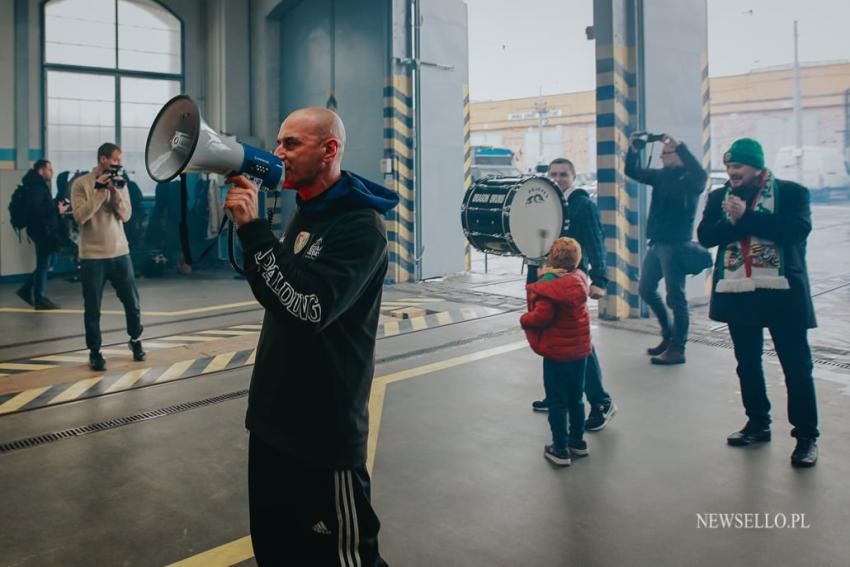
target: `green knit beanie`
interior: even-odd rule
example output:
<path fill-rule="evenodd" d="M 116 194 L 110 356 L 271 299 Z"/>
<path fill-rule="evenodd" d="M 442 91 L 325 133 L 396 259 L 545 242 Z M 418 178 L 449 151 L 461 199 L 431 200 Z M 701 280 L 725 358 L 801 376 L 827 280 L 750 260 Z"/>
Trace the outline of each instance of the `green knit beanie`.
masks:
<path fill-rule="evenodd" d="M 763 169 L 765 165 L 763 149 L 759 142 L 751 138 L 742 138 L 735 141 L 724 155 L 723 160 L 724 164 L 730 163 L 738 163 L 748 165 L 758 169 Z"/>

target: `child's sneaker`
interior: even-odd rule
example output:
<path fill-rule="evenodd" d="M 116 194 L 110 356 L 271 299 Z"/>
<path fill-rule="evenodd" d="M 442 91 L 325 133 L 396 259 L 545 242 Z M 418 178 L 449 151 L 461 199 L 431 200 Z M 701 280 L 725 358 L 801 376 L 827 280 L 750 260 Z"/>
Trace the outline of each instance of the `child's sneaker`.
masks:
<path fill-rule="evenodd" d="M 544 457 L 557 466 L 569 466 L 571 463 L 570 452 L 567 448 L 559 449 L 555 448 L 554 444 L 544 446 Z"/>
<path fill-rule="evenodd" d="M 583 457 L 589 454 L 586 441 L 582 440 L 568 440 L 568 449 L 571 455 L 578 457 Z"/>

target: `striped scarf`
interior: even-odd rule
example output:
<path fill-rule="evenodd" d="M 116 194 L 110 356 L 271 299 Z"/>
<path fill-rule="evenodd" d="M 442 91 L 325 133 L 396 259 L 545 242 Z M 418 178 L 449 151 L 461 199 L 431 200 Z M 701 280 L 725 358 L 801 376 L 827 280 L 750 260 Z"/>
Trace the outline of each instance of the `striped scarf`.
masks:
<path fill-rule="evenodd" d="M 752 235 L 742 240 L 728 244 L 718 251 L 718 279 L 715 291 L 719 293 L 742 293 L 751 292 L 757 289 L 789 289 L 790 285 L 785 275 L 785 262 L 782 248 L 772 241 Z M 759 189 L 751 206 L 752 210 L 762 213 L 775 214 L 780 206 L 776 181 L 771 171 L 765 169 L 759 184 Z M 724 200 L 728 199 L 731 192 L 727 185 Z M 727 221 L 729 216 L 725 213 Z"/>

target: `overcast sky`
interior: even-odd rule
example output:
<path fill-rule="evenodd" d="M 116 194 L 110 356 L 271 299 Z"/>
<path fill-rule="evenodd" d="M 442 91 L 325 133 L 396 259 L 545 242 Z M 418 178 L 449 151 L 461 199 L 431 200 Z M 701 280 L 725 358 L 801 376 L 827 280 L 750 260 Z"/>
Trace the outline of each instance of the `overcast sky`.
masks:
<path fill-rule="evenodd" d="M 594 42 L 586 40 L 585 28 L 593 24 L 592 0 L 466 0 L 469 16 L 470 98 L 475 101 L 535 96 L 542 89 L 543 94 L 593 90 L 595 81 Z M 792 21 L 799 20 L 799 54 L 801 62 L 832 60 L 850 60 L 850 0 L 708 0 L 709 36 L 709 68 L 712 76 L 744 73 L 754 68 L 788 64 L 793 60 Z"/>

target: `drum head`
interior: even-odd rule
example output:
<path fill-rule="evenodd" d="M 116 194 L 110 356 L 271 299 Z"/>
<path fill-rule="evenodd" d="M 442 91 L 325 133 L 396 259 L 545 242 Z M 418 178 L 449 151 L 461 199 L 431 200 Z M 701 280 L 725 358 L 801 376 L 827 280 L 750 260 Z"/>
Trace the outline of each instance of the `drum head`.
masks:
<path fill-rule="evenodd" d="M 542 177 L 531 177 L 521 182 L 517 189 L 510 206 L 509 219 L 510 233 L 515 245 L 524 256 L 531 259 L 541 258 L 547 254 L 555 240 L 560 236 L 564 221 L 563 211 L 564 203 L 561 191 L 550 179 Z"/>

